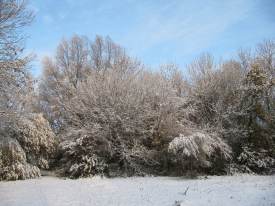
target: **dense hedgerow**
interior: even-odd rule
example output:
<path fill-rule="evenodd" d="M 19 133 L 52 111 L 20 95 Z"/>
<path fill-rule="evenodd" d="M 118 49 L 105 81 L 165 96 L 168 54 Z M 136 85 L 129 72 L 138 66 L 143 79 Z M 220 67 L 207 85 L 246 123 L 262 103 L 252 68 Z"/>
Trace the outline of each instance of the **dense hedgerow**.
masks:
<path fill-rule="evenodd" d="M 74 177 L 90 176 L 95 174 L 130 175 L 159 174 L 175 174 L 178 170 L 181 175 L 188 171 L 200 173 L 219 174 L 234 170 L 228 169 L 231 165 L 236 172 L 244 172 L 238 165 L 246 167 L 245 171 L 254 171 L 258 173 L 265 173 L 273 168 L 274 150 L 274 73 L 269 69 L 274 69 L 274 65 L 267 65 L 268 61 L 262 57 L 274 48 L 274 44 L 270 42 L 258 48 L 265 46 L 266 50 L 258 50 L 259 54 L 255 57 L 250 57 L 240 54 L 241 60 L 232 60 L 216 65 L 210 55 L 204 55 L 189 66 L 190 74 L 187 81 L 175 65 L 166 65 L 159 71 L 153 72 L 146 70 L 142 64 L 126 55 L 124 50 L 108 38 L 97 37 L 95 41 L 90 43 L 91 47 L 87 47 L 87 39 L 76 36 L 69 41 L 63 41 L 58 48 L 56 58 L 44 60 L 44 77 L 40 84 L 40 95 L 42 110 L 61 139 L 60 150 L 60 167 L 63 175 Z M 250 145 L 249 150 L 267 150 L 266 155 L 255 155 L 260 159 L 268 163 L 261 167 L 255 166 L 250 161 L 240 159 L 247 153 L 244 145 Z M 251 161 L 260 161 L 250 156 Z M 70 59 L 66 58 L 65 54 L 69 54 Z"/>
<path fill-rule="evenodd" d="M 53 58 L 44 58 L 42 79 L 35 86 L 27 69 L 29 58 L 22 56 L 22 49 L 19 43 L 22 36 L 18 29 L 30 23 L 33 16 L 27 9 L 25 1 L 4 0 L 0 4 L 0 10 L 12 14 L 3 19 L 4 15 L 0 15 L 1 36 L 0 41 L 0 178 L 9 180 L 30 178 L 39 176 L 39 169 L 56 169 L 61 175 L 73 178 L 84 177 L 100 174 L 109 176 L 142 175 L 150 174 L 161 175 L 181 175 L 189 173 L 221 174 L 239 172 L 252 172 L 262 174 L 268 174 L 274 170 L 275 138 L 275 45 L 274 41 L 265 41 L 256 48 L 254 52 L 240 52 L 237 58 L 221 62 L 217 65 L 210 54 L 204 54 L 187 66 L 188 73 L 183 74 L 176 65 L 164 65 L 158 70 L 152 71 L 136 59 L 129 56 L 124 49 L 109 38 L 97 36 L 93 42 L 85 37 L 75 36 L 69 40 L 62 40 Z"/>

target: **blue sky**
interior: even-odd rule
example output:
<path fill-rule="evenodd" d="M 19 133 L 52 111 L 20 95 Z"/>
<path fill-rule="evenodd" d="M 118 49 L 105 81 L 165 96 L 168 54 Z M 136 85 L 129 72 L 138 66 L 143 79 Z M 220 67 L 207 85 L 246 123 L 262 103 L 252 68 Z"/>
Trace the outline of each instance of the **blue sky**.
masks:
<path fill-rule="evenodd" d="M 32 73 L 37 77 L 41 71 L 41 66 L 40 62 L 44 55 L 54 55 L 55 49 L 60 41 L 63 37 L 68 38 L 75 34 L 84 35 L 92 39 L 98 34 L 104 36 L 108 35 L 116 42 L 125 47 L 129 54 L 140 59 L 147 65 L 156 69 L 158 65 L 166 63 L 175 63 L 183 68 L 186 64 L 191 62 L 194 58 L 203 52 L 210 52 L 218 59 L 222 57 L 227 58 L 235 54 L 236 50 L 240 48 L 248 48 L 253 46 L 265 39 L 275 39 L 275 0 L 153 0 L 51 0 L 29 0 L 30 6 L 36 13 L 36 18 L 32 25 L 28 27 L 26 32 L 29 37 L 26 42 L 26 51 L 34 53 L 38 56 L 33 63 Z"/>

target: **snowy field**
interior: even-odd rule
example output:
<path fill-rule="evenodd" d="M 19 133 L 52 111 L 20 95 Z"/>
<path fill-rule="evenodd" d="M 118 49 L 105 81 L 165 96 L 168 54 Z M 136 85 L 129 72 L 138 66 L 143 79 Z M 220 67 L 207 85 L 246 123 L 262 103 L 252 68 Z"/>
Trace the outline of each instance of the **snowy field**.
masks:
<path fill-rule="evenodd" d="M 146 177 L 103 179 L 98 177 L 90 179 L 65 180 L 51 177 L 44 177 L 39 179 L 11 182 L 0 182 L 0 205 L 3 206 L 150 206 L 170 206 L 174 205 L 191 206 L 203 206 L 207 205 L 222 206 L 275 206 L 275 176 L 246 176 L 210 177 L 207 179 L 187 180 L 187 179 L 163 177 Z M 178 204 L 174 203 L 178 200 Z"/>

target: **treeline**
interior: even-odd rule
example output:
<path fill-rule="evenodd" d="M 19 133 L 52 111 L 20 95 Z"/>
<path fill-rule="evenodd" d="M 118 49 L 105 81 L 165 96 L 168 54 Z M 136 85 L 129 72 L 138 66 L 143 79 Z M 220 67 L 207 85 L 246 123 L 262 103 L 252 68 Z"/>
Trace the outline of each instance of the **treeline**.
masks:
<path fill-rule="evenodd" d="M 266 174 L 274 172 L 275 161 L 275 42 L 271 40 L 264 41 L 251 51 L 238 51 L 238 57 L 216 63 L 210 54 L 203 54 L 185 68 L 181 69 L 174 65 L 163 65 L 156 71 L 151 71 L 140 61 L 129 56 L 123 48 L 107 37 L 97 36 L 93 41 L 85 37 L 75 36 L 68 40 L 61 41 L 54 56 L 45 58 L 43 62 L 43 73 L 40 80 L 34 85 L 31 75 L 27 72 L 29 58 L 21 55 L 22 49 L 16 40 L 12 45 L 2 35 L 2 23 L 15 26 L 6 31 L 18 37 L 18 27 L 10 22 L 19 22 L 20 27 L 28 24 L 31 14 L 26 8 L 24 1 L 5 0 L 0 3 L 1 11 L 16 13 L 6 21 L 0 21 L 1 32 L 0 37 L 1 41 L 19 48 L 19 52 L 13 53 L 12 47 L 0 47 L 0 91 L 1 95 L 0 106 L 0 179 L 15 180 L 35 177 L 40 175 L 40 169 L 53 170 L 60 175 L 74 178 L 91 176 L 97 174 L 109 176 L 156 175 L 233 174 L 239 172 Z M 18 21 L 18 16 L 22 21 Z"/>

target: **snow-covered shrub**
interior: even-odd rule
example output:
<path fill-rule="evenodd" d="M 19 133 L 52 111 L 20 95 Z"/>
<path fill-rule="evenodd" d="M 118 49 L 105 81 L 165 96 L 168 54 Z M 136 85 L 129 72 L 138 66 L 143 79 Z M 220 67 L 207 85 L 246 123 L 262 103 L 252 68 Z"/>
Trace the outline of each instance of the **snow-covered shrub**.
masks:
<path fill-rule="evenodd" d="M 180 136 L 175 138 L 169 144 L 168 151 L 176 157 L 176 161 L 180 163 L 183 170 L 197 170 L 203 168 L 210 168 L 214 162 L 216 156 L 220 159 L 227 160 L 231 159 L 231 149 L 223 140 L 216 136 L 203 133 L 199 132 L 196 132 L 187 136 L 180 134 Z"/>
<path fill-rule="evenodd" d="M 17 140 L 12 139 L 8 138 L 5 137 L 5 139 L 1 139 L 0 148 L 0 180 L 12 180 L 25 179 L 39 177 L 40 175 L 40 171 L 37 167 L 32 165 L 27 162 L 26 156 L 24 151 L 17 141 Z"/>
<path fill-rule="evenodd" d="M 89 154 L 91 155 L 86 155 L 81 157 L 80 161 L 75 163 L 72 165 L 71 166 L 68 172 L 72 178 L 79 177 L 83 177 L 92 176 L 96 174 L 103 174 L 104 170 L 106 167 L 106 165 L 103 160 L 96 155 L 94 154 Z"/>
<path fill-rule="evenodd" d="M 228 164 L 227 167 L 227 174 L 230 175 L 242 174 L 243 173 L 250 174 L 254 174 L 254 172 L 250 170 L 247 166 L 238 164 L 236 163 L 230 163 L 232 164 Z"/>
<path fill-rule="evenodd" d="M 121 176 L 125 175 L 129 176 L 134 175 L 144 175 L 151 172 L 158 163 L 154 159 L 154 154 L 144 147 L 136 144 L 131 147 L 122 140 L 118 140 L 114 142 L 104 135 L 104 131 L 98 130 L 101 128 L 93 128 L 93 132 L 89 132 L 83 129 L 79 131 L 75 131 L 70 134 L 74 139 L 62 141 L 59 146 L 60 159 L 59 161 L 61 170 L 61 174 L 73 178 L 92 176 L 96 174 L 103 174 L 109 176 Z"/>
<path fill-rule="evenodd" d="M 49 169 L 49 161 L 55 154 L 57 142 L 56 141 L 55 136 L 50 127 L 48 123 L 41 114 L 30 114 L 28 115 L 14 116 L 12 124 L 7 124 L 2 127 L 0 131 L 0 168 L 1 166 L 0 175 L 2 180 L 13 180 L 40 177 L 40 172 L 39 168 L 44 169 Z"/>
<path fill-rule="evenodd" d="M 275 168 L 275 159 L 268 154 L 268 151 L 262 149 L 258 151 L 252 149 L 246 146 L 247 147 L 243 147 L 243 152 L 238 156 L 237 160 L 239 164 L 247 168 L 245 172 L 249 171 L 254 172 L 260 174 L 265 174 L 269 172 L 273 169 Z"/>
<path fill-rule="evenodd" d="M 135 175 L 142 176 L 149 174 L 155 173 L 158 171 L 156 171 L 159 167 L 160 163 L 158 161 L 155 157 L 155 152 L 154 150 L 150 150 L 141 145 L 136 144 L 131 148 L 122 148 L 119 152 L 119 162 L 122 168 L 120 168 L 121 172 L 129 176 Z"/>
<path fill-rule="evenodd" d="M 92 176 L 96 174 L 103 174 L 107 166 L 105 162 L 106 156 L 109 156 L 107 149 L 103 149 L 106 145 L 104 147 L 104 141 L 98 142 L 101 140 L 97 141 L 98 145 L 96 145 L 96 139 L 91 136 L 85 135 L 84 136 L 83 131 L 78 131 L 75 135 L 79 136 L 75 139 L 62 141 L 59 146 L 60 160 L 61 167 L 60 171 L 62 175 L 68 176 L 72 178 L 85 177 Z M 105 152 L 105 158 L 98 156 Z"/>
<path fill-rule="evenodd" d="M 57 141 L 54 134 L 51 129 L 47 120 L 43 118 L 42 114 L 32 114 L 25 118 L 20 118 L 17 124 L 17 128 L 15 132 L 15 136 L 21 146 L 26 154 L 27 161 L 32 164 L 37 166 L 43 169 L 49 169 L 49 159 L 53 157 L 56 151 Z"/>

